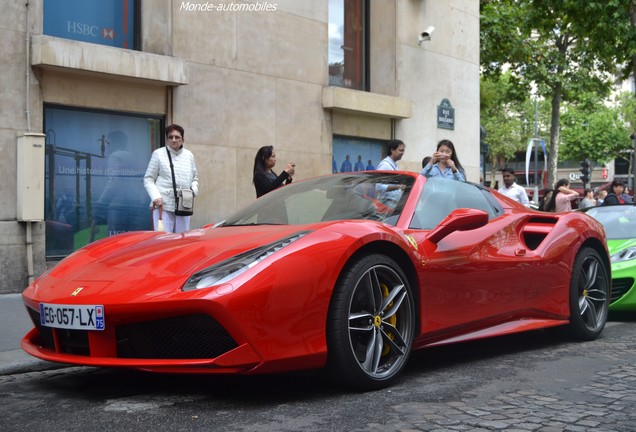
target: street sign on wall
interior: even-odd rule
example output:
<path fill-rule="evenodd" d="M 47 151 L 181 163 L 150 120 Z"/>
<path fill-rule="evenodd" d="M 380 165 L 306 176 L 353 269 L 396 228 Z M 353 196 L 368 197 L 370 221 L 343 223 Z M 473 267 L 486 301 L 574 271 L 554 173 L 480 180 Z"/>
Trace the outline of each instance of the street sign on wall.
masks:
<path fill-rule="evenodd" d="M 455 118 L 454 113 L 454 109 L 448 99 L 445 97 L 437 107 L 437 127 L 443 129 L 454 130 L 454 122 Z"/>

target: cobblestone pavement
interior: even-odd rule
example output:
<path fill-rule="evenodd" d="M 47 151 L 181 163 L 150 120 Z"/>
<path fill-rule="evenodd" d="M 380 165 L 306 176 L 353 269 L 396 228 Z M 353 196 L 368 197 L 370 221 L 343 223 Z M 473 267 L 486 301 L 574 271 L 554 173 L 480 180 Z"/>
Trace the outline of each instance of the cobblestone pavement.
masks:
<path fill-rule="evenodd" d="M 575 390 L 588 394 L 594 394 L 599 396 L 596 402 L 575 402 L 563 400 L 559 395 L 530 390 L 511 392 L 497 396 L 487 404 L 473 404 L 470 400 L 450 402 L 443 404 L 426 404 L 410 403 L 398 405 L 394 409 L 402 420 L 396 425 L 396 430 L 403 431 L 415 430 L 420 431 L 491 431 L 496 430 L 509 431 L 529 431 L 552 432 L 569 431 L 576 432 L 591 431 L 622 432 L 636 429 L 636 414 L 634 410 L 635 395 L 633 390 L 636 379 L 636 368 L 628 368 L 632 389 L 622 388 L 618 391 L 609 389 L 607 384 L 601 382 Z M 625 376 L 625 368 L 621 368 L 610 372 L 613 376 Z M 373 430 L 387 431 L 383 425 L 374 425 Z"/>
<path fill-rule="evenodd" d="M 134 427 L 139 430 L 260 432 L 269 431 L 368 431 L 397 432 L 422 431 L 460 431 L 617 432 L 636 431 L 636 322 L 610 322 L 601 338 L 593 342 L 574 343 L 540 333 L 513 336 L 421 351 L 413 356 L 403 379 L 391 388 L 369 393 L 346 393 L 325 385 L 319 375 L 228 378 L 155 375 L 87 368 L 76 368 L 0 376 L 0 431 L 48 431 L 52 429 L 71 431 L 127 431 Z"/>
<path fill-rule="evenodd" d="M 584 355 L 588 355 L 599 364 L 599 370 L 592 373 L 588 370 L 581 370 L 581 385 L 570 387 L 558 384 L 574 381 L 556 376 L 553 386 L 557 391 L 548 391 L 521 385 L 525 380 L 519 380 L 516 389 L 485 397 L 477 392 L 467 392 L 461 399 L 442 403 L 405 403 L 393 407 L 400 421 L 396 423 L 394 430 L 404 432 L 413 430 L 434 432 L 441 431 L 523 431 L 556 432 L 566 431 L 579 432 L 589 431 L 604 432 L 636 431 L 636 344 L 630 331 L 625 337 L 611 340 L 605 338 L 574 346 Z M 569 346 L 540 353 L 543 361 L 554 361 L 572 354 L 573 347 Z M 373 425 L 373 430 L 387 431 L 385 425 Z M 535 370 L 527 375 L 535 375 Z"/>

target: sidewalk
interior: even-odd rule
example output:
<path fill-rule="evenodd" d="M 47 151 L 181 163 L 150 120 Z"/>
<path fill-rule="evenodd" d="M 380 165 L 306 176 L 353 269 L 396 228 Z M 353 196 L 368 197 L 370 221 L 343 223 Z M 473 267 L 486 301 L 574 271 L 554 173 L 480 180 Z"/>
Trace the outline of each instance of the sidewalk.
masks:
<path fill-rule="evenodd" d="M 53 369 L 67 366 L 61 364 L 39 360 L 25 353 L 20 347 L 20 342 L 22 338 L 33 326 L 21 298 L 21 294 L 0 294 L 0 338 L 0 375 L 5 375 Z"/>

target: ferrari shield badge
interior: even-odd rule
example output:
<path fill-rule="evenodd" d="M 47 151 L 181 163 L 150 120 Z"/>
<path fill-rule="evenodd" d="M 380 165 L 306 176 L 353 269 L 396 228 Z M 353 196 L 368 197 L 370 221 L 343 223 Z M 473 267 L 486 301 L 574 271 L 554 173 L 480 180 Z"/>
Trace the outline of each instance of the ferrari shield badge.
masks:
<path fill-rule="evenodd" d="M 414 238 L 410 235 L 406 234 L 405 237 L 407 238 L 414 249 L 417 250 L 417 244 Z"/>

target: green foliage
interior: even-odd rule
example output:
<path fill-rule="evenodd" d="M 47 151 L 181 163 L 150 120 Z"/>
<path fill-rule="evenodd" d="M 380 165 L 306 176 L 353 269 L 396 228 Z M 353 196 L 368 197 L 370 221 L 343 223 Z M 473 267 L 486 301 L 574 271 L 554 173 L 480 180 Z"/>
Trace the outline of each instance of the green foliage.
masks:
<path fill-rule="evenodd" d="M 587 157 L 601 163 L 606 163 L 620 156 L 624 156 L 622 152 L 631 148 L 631 142 L 628 128 L 623 119 L 620 108 L 608 107 L 594 95 L 588 94 L 580 105 L 568 105 L 562 115 L 561 148 L 561 158 L 567 160 L 582 160 Z"/>
<path fill-rule="evenodd" d="M 612 74 L 617 72 L 616 65 L 624 65 L 631 61 L 632 43 L 636 43 L 635 31 L 630 27 L 628 12 L 628 0 L 505 0 L 491 1 L 481 0 L 481 63 L 485 75 L 500 74 L 504 65 L 517 77 L 519 85 L 527 90 L 533 82 L 538 84 L 539 95 L 550 99 L 556 89 L 562 89 L 564 101 L 575 100 L 578 94 L 591 91 L 607 95 Z"/>
<path fill-rule="evenodd" d="M 629 128 L 630 134 L 636 134 L 636 95 L 628 92 L 624 92 L 618 96 L 619 107 L 622 119 L 627 124 Z"/>
<path fill-rule="evenodd" d="M 480 82 L 480 100 L 481 122 L 487 132 L 486 142 L 489 146 L 491 160 L 494 169 L 501 168 L 509 161 L 515 159 L 515 153 L 526 150 L 528 138 L 535 136 L 535 123 L 536 101 L 529 99 L 527 93 L 519 92 L 518 84 L 514 82 L 514 78 L 507 72 L 501 75 L 488 77 L 482 76 Z M 538 136 L 545 136 L 549 127 L 549 117 L 550 107 L 549 102 L 539 100 Z"/>
<path fill-rule="evenodd" d="M 534 89 L 537 95 L 550 102 L 550 182 L 554 181 L 559 150 L 559 133 L 563 132 L 572 146 L 575 139 L 582 139 L 584 131 L 566 132 L 566 128 L 575 125 L 579 122 L 598 125 L 597 135 L 602 130 L 607 136 L 590 136 L 596 142 L 604 142 L 612 136 L 605 126 L 615 125 L 615 114 L 606 112 L 583 119 L 572 113 L 561 129 L 561 103 L 584 106 L 590 92 L 601 98 L 607 98 L 615 74 L 629 72 L 636 57 L 636 24 L 630 21 L 636 8 L 636 0 L 480 0 L 480 31 L 481 41 L 480 58 L 483 75 L 489 79 L 495 79 L 507 70 L 511 77 L 508 82 L 519 91 L 528 94 Z M 600 156 L 605 161 L 611 152 L 608 147 Z M 572 147 L 566 154 L 573 154 Z"/>
<path fill-rule="evenodd" d="M 481 79 L 480 86 L 480 100 L 481 122 L 487 132 L 486 142 L 488 143 L 491 156 L 494 160 L 513 158 L 515 153 L 523 146 L 523 119 L 520 113 L 521 103 L 513 97 L 512 85 L 509 81 L 511 75 L 503 75 L 493 79 Z"/>

